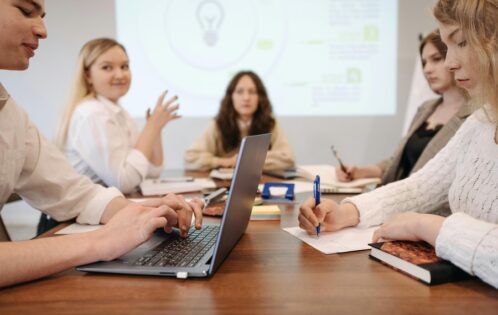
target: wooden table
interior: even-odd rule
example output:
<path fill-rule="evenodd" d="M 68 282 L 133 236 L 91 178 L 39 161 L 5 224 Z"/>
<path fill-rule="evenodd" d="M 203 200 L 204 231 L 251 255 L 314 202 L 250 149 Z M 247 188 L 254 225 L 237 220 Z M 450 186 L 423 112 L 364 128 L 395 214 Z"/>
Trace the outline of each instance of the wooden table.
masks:
<path fill-rule="evenodd" d="M 281 229 L 287 226 L 295 226 L 298 206 L 282 206 L 282 221 L 251 222 L 246 233 L 212 278 L 180 280 L 174 278 L 80 273 L 72 269 L 45 279 L 0 290 L 0 314 L 185 314 L 364 314 L 496 314 L 498 309 L 498 291 L 477 279 L 429 287 L 368 258 L 368 251 L 331 255 L 322 254 Z M 299 201 L 307 196 L 299 195 Z"/>

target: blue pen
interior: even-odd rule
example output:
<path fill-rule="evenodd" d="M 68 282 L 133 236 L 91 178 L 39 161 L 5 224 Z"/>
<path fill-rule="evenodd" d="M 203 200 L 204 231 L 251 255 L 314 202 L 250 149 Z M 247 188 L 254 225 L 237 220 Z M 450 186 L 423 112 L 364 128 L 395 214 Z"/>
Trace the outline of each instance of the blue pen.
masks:
<path fill-rule="evenodd" d="M 313 192 L 315 201 L 315 207 L 319 205 L 320 203 L 321 196 L 320 189 L 320 176 L 318 175 L 316 175 L 314 182 L 313 188 Z M 317 238 L 319 238 L 320 230 L 320 222 L 316 227 Z"/>

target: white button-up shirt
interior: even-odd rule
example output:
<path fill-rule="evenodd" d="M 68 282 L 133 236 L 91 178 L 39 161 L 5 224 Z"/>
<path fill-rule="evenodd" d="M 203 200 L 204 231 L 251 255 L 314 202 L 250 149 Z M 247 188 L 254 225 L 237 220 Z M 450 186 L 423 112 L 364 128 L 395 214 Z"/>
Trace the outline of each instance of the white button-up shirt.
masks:
<path fill-rule="evenodd" d="M 69 161 L 78 172 L 89 177 L 95 182 L 102 182 L 109 186 L 115 186 L 124 193 L 129 193 L 135 191 L 138 185 L 146 178 L 158 178 L 163 167 L 152 165 L 142 152 L 134 148 L 139 136 L 137 124 L 129 114 L 120 106 L 101 96 L 82 101 L 76 108 L 72 116 L 66 142 L 65 153 Z"/>
<path fill-rule="evenodd" d="M 12 193 L 16 193 L 32 206 L 46 213 L 58 221 L 65 221 L 76 217 L 79 223 L 98 224 L 105 208 L 112 199 L 123 195 L 114 188 L 107 188 L 94 184 L 88 178 L 76 173 L 63 155 L 55 146 L 47 141 L 29 119 L 27 114 L 14 102 L 0 82 L 0 209 Z"/>

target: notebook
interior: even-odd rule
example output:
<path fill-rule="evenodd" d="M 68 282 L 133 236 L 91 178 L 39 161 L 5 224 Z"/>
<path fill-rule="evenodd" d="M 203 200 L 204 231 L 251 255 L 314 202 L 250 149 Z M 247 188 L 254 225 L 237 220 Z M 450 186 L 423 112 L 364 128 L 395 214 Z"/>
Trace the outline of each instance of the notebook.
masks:
<path fill-rule="evenodd" d="M 451 263 L 436 256 L 435 250 L 431 245 L 424 242 L 400 241 L 390 241 L 370 244 L 371 248 L 370 256 L 391 267 L 430 285 L 438 284 L 466 279 L 469 275 Z"/>
<path fill-rule="evenodd" d="M 337 180 L 335 172 L 335 168 L 333 166 L 324 164 L 325 165 L 304 165 L 298 166 L 297 171 L 300 177 L 302 177 L 308 180 L 313 181 L 316 175 L 320 175 L 321 181 L 321 186 L 328 188 L 365 188 L 370 185 L 375 186 L 381 182 L 380 178 L 367 178 L 359 179 L 348 182 L 341 182 Z"/>
<path fill-rule="evenodd" d="M 199 231 L 192 229 L 186 240 L 181 239 L 176 231 L 171 234 L 166 234 L 162 229 L 157 231 L 150 240 L 118 259 L 108 262 L 99 262 L 77 267 L 77 270 L 87 272 L 112 273 L 143 275 L 171 276 L 183 279 L 193 277 L 207 277 L 213 275 L 244 233 L 248 224 L 263 166 L 270 143 L 271 134 L 244 137 L 242 141 L 226 206 L 220 225 L 206 225 Z M 192 249 L 184 250 L 192 245 Z"/>

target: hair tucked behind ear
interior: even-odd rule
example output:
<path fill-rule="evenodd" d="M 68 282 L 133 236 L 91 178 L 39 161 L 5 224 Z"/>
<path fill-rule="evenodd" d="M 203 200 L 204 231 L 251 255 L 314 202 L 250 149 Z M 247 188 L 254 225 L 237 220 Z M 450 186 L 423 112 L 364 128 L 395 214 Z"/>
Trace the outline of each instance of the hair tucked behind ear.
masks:
<path fill-rule="evenodd" d="M 86 98 L 95 96 L 93 89 L 86 79 L 86 74 L 97 58 L 110 49 L 116 46 L 119 46 L 126 53 L 125 47 L 115 40 L 108 38 L 99 38 L 87 42 L 81 49 L 77 63 L 76 70 L 72 84 L 69 100 L 65 107 L 59 124 L 55 142 L 58 147 L 63 150 L 66 144 L 68 131 L 73 112 L 79 103 Z"/>
<path fill-rule="evenodd" d="M 265 87 L 262 81 L 257 74 L 251 71 L 241 71 L 234 76 L 230 82 L 227 88 L 218 113 L 215 119 L 219 131 L 221 135 L 222 147 L 225 152 L 229 152 L 238 147 L 241 141 L 241 134 L 237 124 L 237 114 L 234 108 L 232 96 L 238 83 L 242 77 L 249 76 L 256 86 L 259 99 L 257 109 L 252 118 L 251 125 L 249 131 L 249 135 L 254 135 L 271 132 L 275 125 L 275 120 L 272 113 L 272 107 Z"/>

